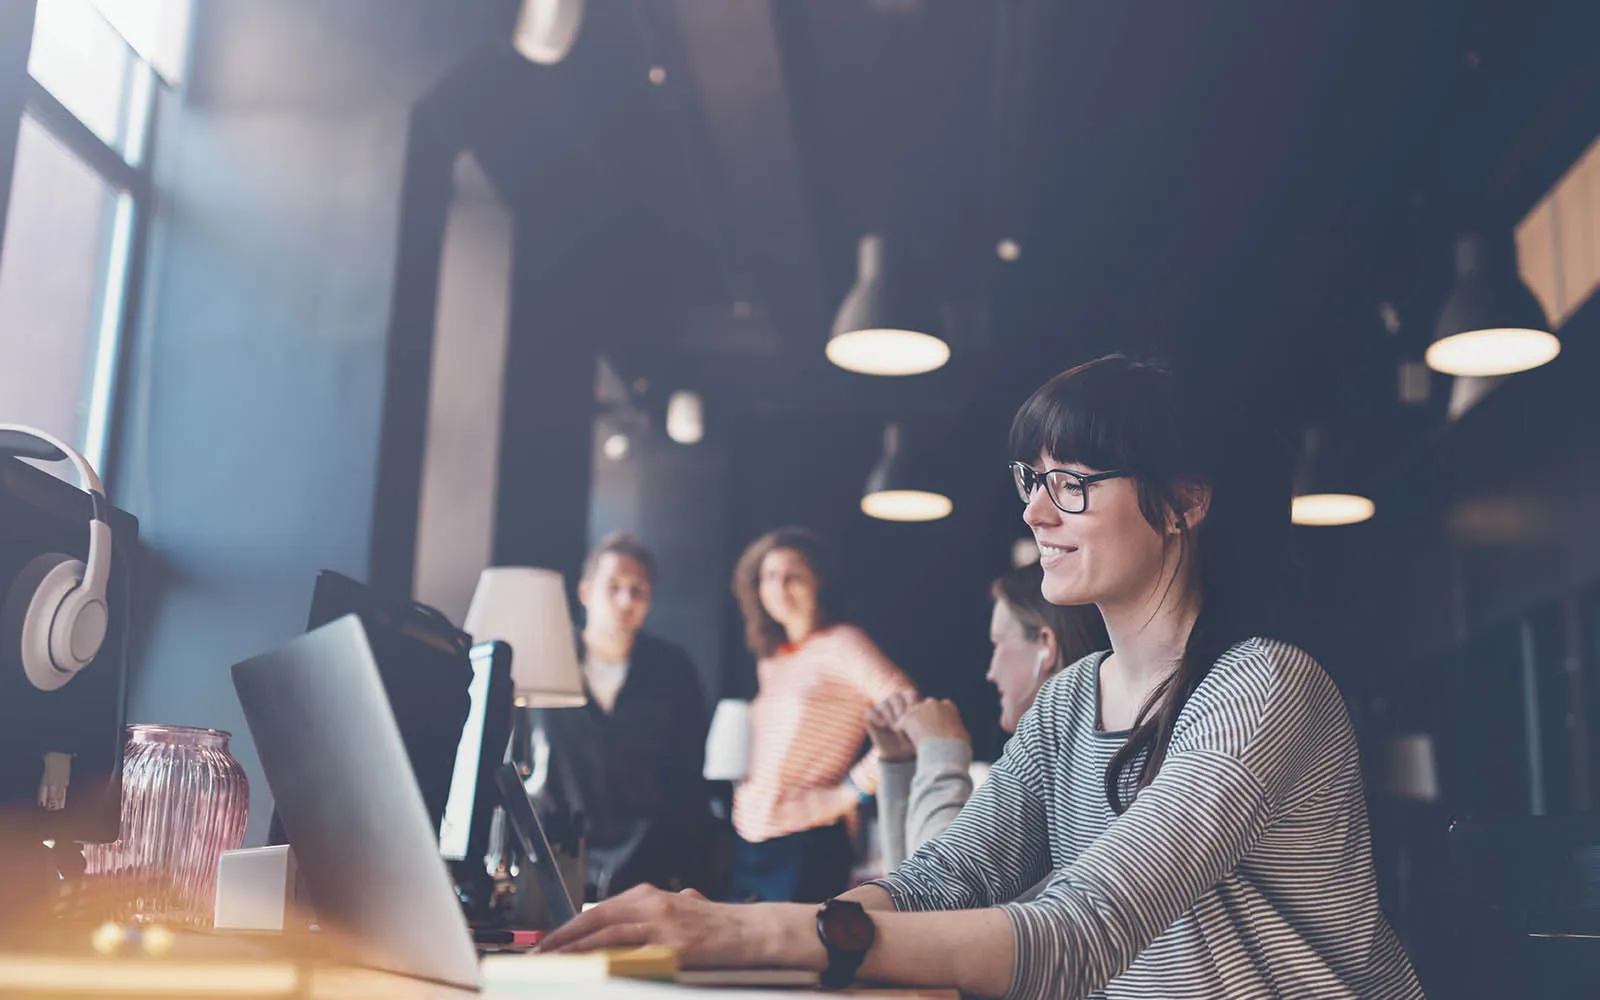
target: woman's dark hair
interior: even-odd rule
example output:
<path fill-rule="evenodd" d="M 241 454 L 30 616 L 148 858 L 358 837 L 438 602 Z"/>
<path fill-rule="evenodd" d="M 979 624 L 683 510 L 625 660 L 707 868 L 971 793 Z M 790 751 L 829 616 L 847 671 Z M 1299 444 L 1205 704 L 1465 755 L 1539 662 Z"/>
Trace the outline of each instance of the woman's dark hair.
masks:
<path fill-rule="evenodd" d="M 747 647 L 760 659 L 773 655 L 788 641 L 785 629 L 767 612 L 760 599 L 759 590 L 761 566 L 768 553 L 780 549 L 794 550 L 805 559 L 816 579 L 817 629 L 837 621 L 833 585 L 834 575 L 831 551 L 817 534 L 805 527 L 784 527 L 764 534 L 749 545 L 738 560 L 733 576 L 732 589 L 744 619 Z"/>
<path fill-rule="evenodd" d="M 990 590 L 994 599 L 1005 603 L 1021 625 L 1025 636 L 1035 641 L 1044 628 L 1050 628 L 1057 641 L 1056 657 L 1044 673 L 1050 676 L 1093 652 L 1109 648 L 1109 640 L 1100 614 L 1093 605 L 1063 606 L 1050 603 L 1042 594 L 1043 569 L 1038 562 L 1013 570 L 993 581 Z"/>
<path fill-rule="evenodd" d="M 1109 804 L 1119 814 L 1160 771 L 1179 712 L 1222 654 L 1239 641 L 1267 633 L 1274 625 L 1289 523 L 1289 484 L 1286 468 L 1268 448 L 1254 446 L 1243 437 L 1245 422 L 1232 427 L 1219 402 L 1201 407 L 1167 367 L 1112 354 L 1062 373 L 1037 390 L 1015 415 L 1009 446 L 1014 459 L 1031 463 L 1046 455 L 1057 463 L 1078 463 L 1099 470 L 1120 469 L 1132 474 L 1143 518 L 1160 533 L 1176 520 L 1182 552 L 1178 575 L 1192 583 L 1200 608 L 1177 669 L 1157 686 L 1139 712 L 1129 738 L 1108 763 L 1104 783 Z M 1209 507 L 1202 522 L 1191 530 L 1182 514 L 1193 502 L 1197 489 L 1209 489 Z"/>

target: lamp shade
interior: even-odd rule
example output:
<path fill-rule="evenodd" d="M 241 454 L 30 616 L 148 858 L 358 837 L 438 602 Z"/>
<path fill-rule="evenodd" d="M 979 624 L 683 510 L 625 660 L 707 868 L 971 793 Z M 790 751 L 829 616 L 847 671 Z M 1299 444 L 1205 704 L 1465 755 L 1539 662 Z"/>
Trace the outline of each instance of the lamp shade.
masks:
<path fill-rule="evenodd" d="M 900 271 L 891 267 L 883 237 L 868 234 L 860 240 L 858 251 L 858 277 L 837 312 L 825 353 L 831 362 L 844 369 L 869 375 L 898 376 L 918 374 L 941 368 L 951 356 L 947 342 L 929 332 L 933 327 L 931 310 Z"/>
<path fill-rule="evenodd" d="M 1538 300 L 1516 273 L 1514 252 L 1478 236 L 1465 236 L 1456 245 L 1456 282 L 1442 309 L 1425 360 L 1431 368 L 1450 375 L 1488 377 L 1515 373 L 1541 366 L 1559 355 L 1560 345 Z"/>
<path fill-rule="evenodd" d="M 1378 783 L 1383 792 L 1394 797 L 1425 802 L 1437 801 L 1440 791 L 1432 738 L 1424 733 L 1412 733 L 1386 739 L 1380 748 L 1380 763 Z"/>
<path fill-rule="evenodd" d="M 747 776 L 750 739 L 750 727 L 749 702 L 737 699 L 720 700 L 714 712 L 706 743 L 703 777 L 713 781 L 741 781 Z"/>
<path fill-rule="evenodd" d="M 478 642 L 501 640 L 512 648 L 512 677 L 519 706 L 554 708 L 582 706 L 587 700 L 577 657 L 573 626 L 563 579 L 555 570 L 526 567 L 491 567 L 482 572 L 463 626 Z"/>
<path fill-rule="evenodd" d="M 585 0 L 521 0 L 513 33 L 513 48 L 525 58 L 537 64 L 551 65 L 561 62 L 571 50 L 581 26 L 586 5 Z"/>
<path fill-rule="evenodd" d="M 922 522 L 942 519 L 952 512 L 953 504 L 949 497 L 932 487 L 909 459 L 902 447 L 901 430 L 895 423 L 885 427 L 883 455 L 869 476 L 861 503 L 861 510 L 869 516 L 882 520 L 906 522 Z"/>
<path fill-rule="evenodd" d="M 1322 430 L 1312 429 L 1306 432 L 1304 451 L 1295 477 L 1290 519 L 1295 525 L 1321 527 L 1340 526 L 1364 522 L 1375 515 L 1376 506 L 1358 481 L 1358 470 L 1335 462 L 1337 456 L 1325 447 L 1326 435 Z"/>
<path fill-rule="evenodd" d="M 680 390 L 671 394 L 668 401 L 665 424 L 668 437 L 679 444 L 692 445 L 701 441 L 704 435 L 704 420 L 702 399 L 698 393 Z"/>

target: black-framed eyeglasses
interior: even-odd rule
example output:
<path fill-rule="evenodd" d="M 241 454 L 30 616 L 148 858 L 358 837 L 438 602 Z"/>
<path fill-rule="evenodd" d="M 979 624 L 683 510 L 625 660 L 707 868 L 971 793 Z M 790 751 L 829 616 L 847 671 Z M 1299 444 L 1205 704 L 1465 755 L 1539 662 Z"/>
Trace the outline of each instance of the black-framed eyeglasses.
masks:
<path fill-rule="evenodd" d="M 1113 470 L 1087 475 L 1064 469 L 1056 469 L 1039 472 L 1024 462 L 1014 460 L 1010 465 L 1019 496 L 1024 504 L 1030 503 L 1037 489 L 1042 485 L 1053 504 L 1065 514 L 1081 514 L 1087 509 L 1088 487 L 1095 483 L 1130 476 L 1127 471 Z"/>

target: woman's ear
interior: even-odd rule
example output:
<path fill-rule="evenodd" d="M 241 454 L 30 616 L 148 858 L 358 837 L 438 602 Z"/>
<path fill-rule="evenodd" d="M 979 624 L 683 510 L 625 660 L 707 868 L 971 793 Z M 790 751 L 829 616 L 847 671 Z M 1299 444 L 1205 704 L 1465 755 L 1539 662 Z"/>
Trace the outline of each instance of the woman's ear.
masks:
<path fill-rule="evenodd" d="M 1179 486 L 1177 498 L 1181 509 L 1172 512 L 1168 533 L 1175 534 L 1194 531 L 1202 524 L 1208 513 L 1212 495 L 1211 485 L 1204 483 L 1190 483 Z"/>
<path fill-rule="evenodd" d="M 1060 647 L 1058 638 L 1053 630 L 1048 625 L 1040 628 L 1038 636 L 1041 652 L 1041 676 L 1049 676 L 1055 673 L 1059 665 Z"/>

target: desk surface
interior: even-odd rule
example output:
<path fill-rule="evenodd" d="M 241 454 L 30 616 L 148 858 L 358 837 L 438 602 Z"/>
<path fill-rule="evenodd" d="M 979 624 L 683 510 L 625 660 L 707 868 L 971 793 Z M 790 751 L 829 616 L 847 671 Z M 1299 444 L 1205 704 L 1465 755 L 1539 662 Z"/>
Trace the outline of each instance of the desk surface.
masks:
<path fill-rule="evenodd" d="M 597 982 L 540 985 L 536 987 L 492 987 L 478 994 L 372 971 L 338 968 L 316 970 L 309 995 L 314 1000 L 466 1000 L 475 996 L 488 1000 L 519 1000 L 536 994 L 539 998 L 599 1000 L 688 1000 L 692 998 L 714 998 L 718 1000 L 737 1000 L 804 996 L 812 991 L 688 987 L 671 984 L 614 979 Z M 958 991 L 887 988 L 833 992 L 828 995 L 869 997 L 878 1000 L 957 1000 Z"/>

